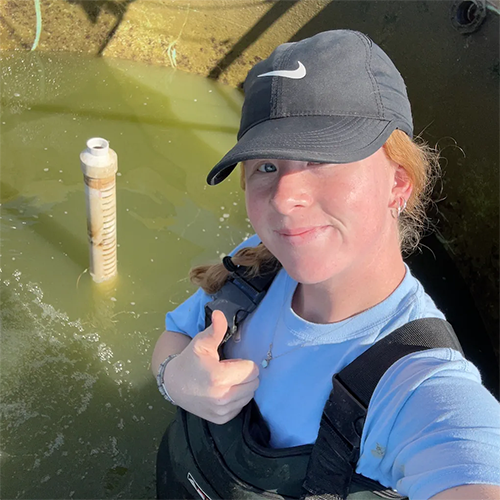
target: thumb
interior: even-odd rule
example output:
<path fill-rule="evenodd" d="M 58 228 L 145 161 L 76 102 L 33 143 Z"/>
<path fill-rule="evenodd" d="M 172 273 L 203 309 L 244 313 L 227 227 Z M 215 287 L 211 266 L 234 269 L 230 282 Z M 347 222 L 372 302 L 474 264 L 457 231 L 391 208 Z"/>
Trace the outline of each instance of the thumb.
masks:
<path fill-rule="evenodd" d="M 212 314 L 212 324 L 205 330 L 201 336 L 200 340 L 202 345 L 206 349 L 218 351 L 217 350 L 224 337 L 227 330 L 228 326 L 227 320 L 223 312 L 219 310 L 215 310 Z"/>

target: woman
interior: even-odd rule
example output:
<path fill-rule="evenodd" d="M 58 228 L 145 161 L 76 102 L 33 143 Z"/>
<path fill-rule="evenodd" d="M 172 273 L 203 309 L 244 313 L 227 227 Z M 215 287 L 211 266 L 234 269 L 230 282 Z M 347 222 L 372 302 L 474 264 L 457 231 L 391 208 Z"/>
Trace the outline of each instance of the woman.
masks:
<path fill-rule="evenodd" d="M 223 433 L 210 423 L 205 427 L 222 436 L 233 431 L 243 408 L 257 407 L 268 432 L 253 449 L 277 457 L 280 450 L 302 450 L 316 441 L 323 409 L 332 389 L 332 375 L 339 373 L 376 343 L 404 325 L 420 318 L 444 318 L 402 261 L 402 248 L 416 245 L 432 166 L 432 153 L 412 141 L 412 117 L 404 82 L 388 56 L 365 35 L 347 30 L 323 32 L 300 42 L 280 45 L 268 59 L 257 64 L 248 74 L 238 144 L 209 172 L 208 183 L 218 184 L 241 162 L 248 215 L 257 235 L 236 248 L 232 262 L 194 269 L 191 278 L 203 288 L 167 316 L 167 328 L 154 349 L 152 367 L 164 396 L 191 414 L 223 427 Z M 357 473 L 411 498 L 460 499 L 500 497 L 498 404 L 481 384 L 478 371 L 453 348 L 436 348 L 405 355 L 386 370 L 372 395 L 362 430 L 359 453 L 353 463 Z M 214 311 L 211 325 L 205 329 L 205 306 L 224 283 L 231 268 L 247 265 L 255 275 L 282 266 L 259 306 L 240 324 L 239 332 L 224 344 L 224 360 L 218 354 L 228 326 L 222 312 Z M 206 486 L 186 468 L 192 497 L 211 498 Z M 294 479 L 293 475 L 267 488 L 278 492 Z M 171 441 L 179 432 L 170 431 Z M 233 498 L 249 497 L 240 492 Z"/>

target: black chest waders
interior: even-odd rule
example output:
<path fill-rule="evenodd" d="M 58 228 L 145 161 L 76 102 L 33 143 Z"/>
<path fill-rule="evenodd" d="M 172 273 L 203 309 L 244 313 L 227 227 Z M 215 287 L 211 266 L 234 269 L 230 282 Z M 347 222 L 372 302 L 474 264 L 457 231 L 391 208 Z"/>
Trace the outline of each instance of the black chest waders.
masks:
<path fill-rule="evenodd" d="M 235 418 L 223 425 L 212 424 L 179 408 L 175 418 L 166 431 L 159 448 L 157 462 L 157 494 L 159 499 L 257 499 L 362 500 L 404 497 L 375 481 L 355 473 L 364 423 L 369 402 L 379 380 L 390 366 L 405 355 L 430 348 L 449 347 L 462 352 L 459 342 L 451 326 L 445 321 L 435 318 L 425 318 L 408 323 L 380 340 L 332 378 L 333 387 L 323 411 L 317 439 L 314 444 L 281 449 L 269 448 L 270 433 L 253 399 Z M 228 331 L 221 346 L 236 332 L 239 323 L 258 306 L 276 275 L 276 271 L 253 278 L 244 278 L 244 269 L 232 265 L 228 257 L 224 263 L 233 274 L 206 307 L 206 325 L 210 325 L 211 311 L 218 309 L 225 313 L 228 321 Z"/>

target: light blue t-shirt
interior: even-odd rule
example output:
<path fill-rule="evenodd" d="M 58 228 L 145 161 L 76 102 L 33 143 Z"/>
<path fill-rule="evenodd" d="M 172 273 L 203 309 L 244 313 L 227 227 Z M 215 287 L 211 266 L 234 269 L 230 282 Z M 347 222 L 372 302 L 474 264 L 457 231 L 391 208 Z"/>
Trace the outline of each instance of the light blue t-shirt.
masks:
<path fill-rule="evenodd" d="M 455 350 L 444 348 L 424 351 L 406 356 L 394 364 L 382 377 L 371 399 L 363 432 L 357 472 L 413 498 L 428 498 L 447 488 L 469 483 L 500 484 L 500 405 L 482 385 L 478 370 Z M 297 283 L 283 269 L 279 272 L 259 307 L 243 322 L 237 340 L 231 339 L 224 349 L 228 358 L 252 359 L 260 368 L 260 384 L 255 394 L 255 400 L 271 431 L 271 447 L 280 448 L 312 443 L 316 440 L 323 408 L 331 390 L 332 377 L 365 351 L 375 342 L 409 321 L 425 317 L 445 318 L 406 267 L 406 274 L 400 285 L 387 299 L 368 310 L 343 321 L 331 324 L 313 324 L 296 315 L 290 306 Z M 166 330 L 184 333 L 192 337 L 204 329 L 204 306 L 212 298 L 200 290 L 166 317 Z M 273 358 L 266 369 L 260 363 L 267 355 L 271 341 Z M 258 244 L 259 240 L 254 236 L 234 250 Z"/>

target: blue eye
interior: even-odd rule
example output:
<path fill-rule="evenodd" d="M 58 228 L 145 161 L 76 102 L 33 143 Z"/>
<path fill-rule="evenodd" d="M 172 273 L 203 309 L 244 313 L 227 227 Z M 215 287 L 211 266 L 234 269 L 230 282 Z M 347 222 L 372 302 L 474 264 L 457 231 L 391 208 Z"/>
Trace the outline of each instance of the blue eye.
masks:
<path fill-rule="evenodd" d="M 263 163 L 263 164 L 259 166 L 257 170 L 260 172 L 267 173 L 272 173 L 277 171 L 277 167 L 274 164 L 270 163 Z"/>

